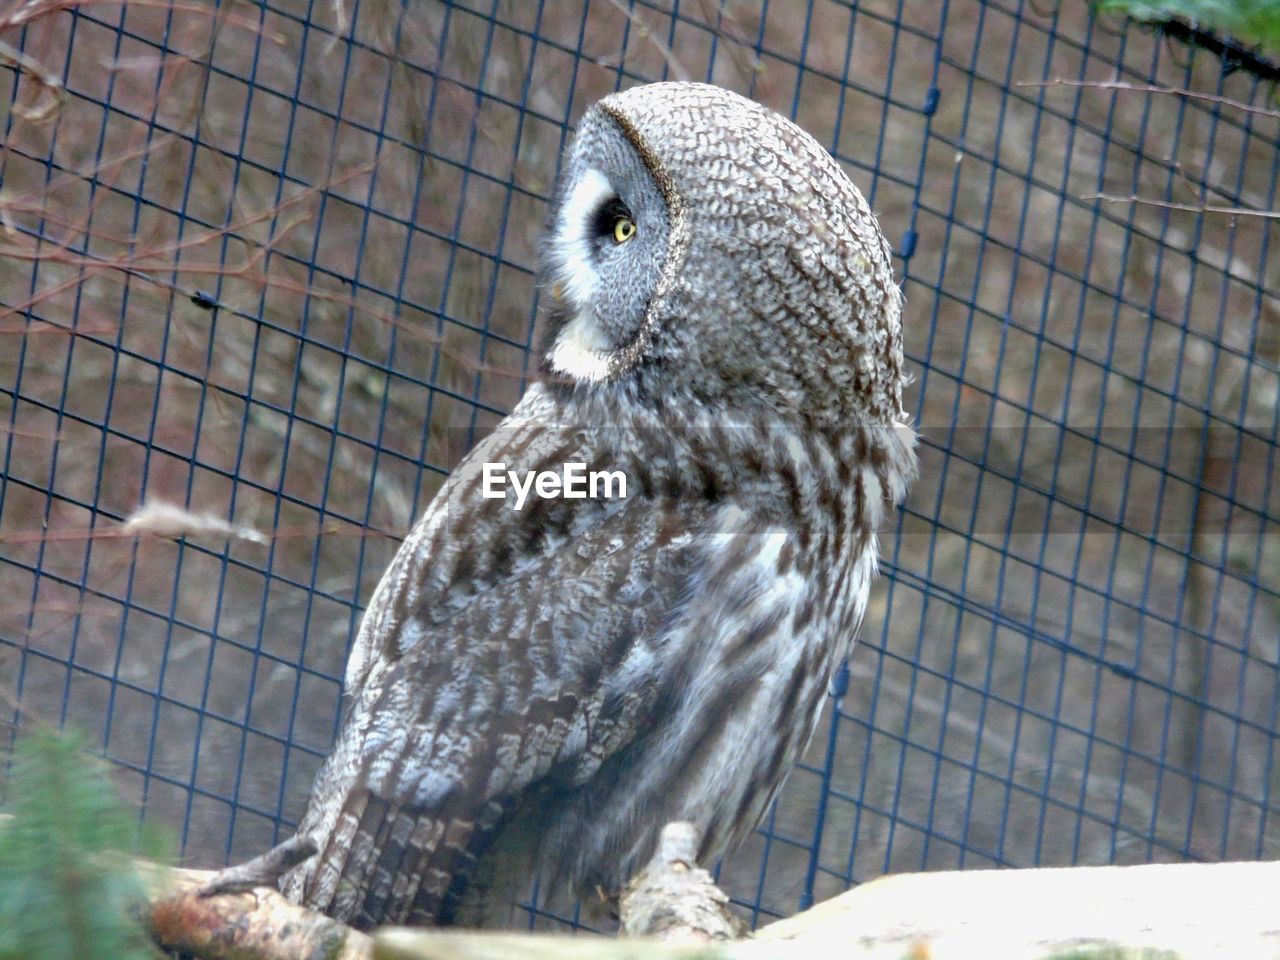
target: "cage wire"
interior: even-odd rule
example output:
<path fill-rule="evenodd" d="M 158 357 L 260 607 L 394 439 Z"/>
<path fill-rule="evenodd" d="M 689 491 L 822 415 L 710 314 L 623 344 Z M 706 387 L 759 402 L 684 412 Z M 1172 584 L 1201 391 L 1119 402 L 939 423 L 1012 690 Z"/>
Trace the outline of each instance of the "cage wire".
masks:
<path fill-rule="evenodd" d="M 1280 123 L 1270 83 L 1083 4 L 631 0 L 189 3 L 32 1 L 0 13 L 3 148 L 0 152 L 0 690 L 10 738 L 34 717 L 88 729 L 149 821 L 171 826 L 189 863 L 211 866 L 254 855 L 288 834 L 336 730 L 344 658 L 363 605 L 401 538 L 457 459 L 517 401 L 530 373 L 538 238 L 563 143 L 587 105 L 612 90 L 663 78 L 709 79 L 794 117 L 841 161 L 879 215 L 905 289 L 911 408 L 921 433 L 922 475 L 882 543 L 883 567 L 858 645 L 805 760 L 749 843 L 722 864 L 721 882 L 757 924 L 889 871 L 1279 857 L 1280 573 L 1276 472 L 1280 339 L 1280 259 L 1275 252 Z M 162 503 L 189 510 L 185 537 L 167 537 Z"/>

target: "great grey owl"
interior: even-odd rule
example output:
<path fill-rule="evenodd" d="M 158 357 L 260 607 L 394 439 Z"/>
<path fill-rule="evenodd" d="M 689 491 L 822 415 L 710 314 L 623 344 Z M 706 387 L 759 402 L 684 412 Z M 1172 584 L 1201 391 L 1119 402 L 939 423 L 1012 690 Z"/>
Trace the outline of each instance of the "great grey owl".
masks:
<path fill-rule="evenodd" d="M 754 827 L 813 733 L 833 669 L 850 653 L 876 569 L 876 531 L 915 473 L 914 437 L 902 407 L 901 301 L 885 240 L 862 196 L 817 142 L 786 119 L 734 93 L 699 83 L 659 83 L 608 96 L 586 112 L 563 162 L 544 249 L 543 375 L 505 420 L 458 465 L 402 546 L 370 601 L 347 665 L 347 716 L 298 829 L 319 851 L 280 880 L 288 897 L 360 927 L 389 922 L 504 925 L 513 920 L 512 898 L 536 871 L 547 884 L 585 893 L 615 892 L 649 856 L 664 823 L 690 819 L 703 831 L 702 858 L 712 861 Z M 494 498 L 485 463 L 522 475 L 571 464 L 625 475 L 627 497 Z"/>

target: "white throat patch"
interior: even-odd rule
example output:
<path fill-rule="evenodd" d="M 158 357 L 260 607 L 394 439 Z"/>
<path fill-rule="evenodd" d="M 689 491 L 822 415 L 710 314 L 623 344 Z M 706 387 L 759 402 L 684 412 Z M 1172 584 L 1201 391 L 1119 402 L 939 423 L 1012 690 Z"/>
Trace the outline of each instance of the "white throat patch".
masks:
<path fill-rule="evenodd" d="M 596 382 L 606 379 L 609 372 L 609 346 L 593 319 L 586 312 L 581 312 L 561 331 L 548 355 L 548 360 L 552 369 L 578 380 Z"/>

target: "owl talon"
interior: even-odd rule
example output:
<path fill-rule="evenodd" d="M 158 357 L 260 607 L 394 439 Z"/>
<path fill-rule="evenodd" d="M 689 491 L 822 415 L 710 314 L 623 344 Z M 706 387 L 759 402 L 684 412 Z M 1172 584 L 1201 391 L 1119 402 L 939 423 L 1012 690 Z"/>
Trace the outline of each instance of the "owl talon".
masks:
<path fill-rule="evenodd" d="M 223 894 L 250 892 L 259 887 L 276 887 L 279 879 L 288 870 L 316 854 L 318 849 L 315 843 L 309 836 L 295 835 L 265 853 L 243 863 L 233 865 L 217 873 L 212 879 L 195 891 L 197 897 L 202 899 Z"/>

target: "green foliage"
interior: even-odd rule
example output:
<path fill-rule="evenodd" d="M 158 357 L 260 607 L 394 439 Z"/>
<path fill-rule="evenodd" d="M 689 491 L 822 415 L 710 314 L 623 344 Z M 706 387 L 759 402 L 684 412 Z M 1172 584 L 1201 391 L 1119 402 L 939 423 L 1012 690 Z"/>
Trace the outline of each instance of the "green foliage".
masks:
<path fill-rule="evenodd" d="M 132 912 L 141 900 L 142 883 L 128 855 L 154 851 L 154 843 L 141 840 L 137 820 L 112 790 L 105 762 L 85 752 L 83 738 L 42 729 L 21 736 L 13 751 L 11 775 L 5 785 L 11 817 L 0 821 L 0 960 L 135 960 L 158 957 Z"/>
<path fill-rule="evenodd" d="M 1271 52 L 1280 52 L 1280 0 L 1098 0 L 1097 8 L 1126 15 L 1136 20 L 1149 22 L 1180 18 L 1233 39 L 1246 45 L 1260 45 Z"/>

